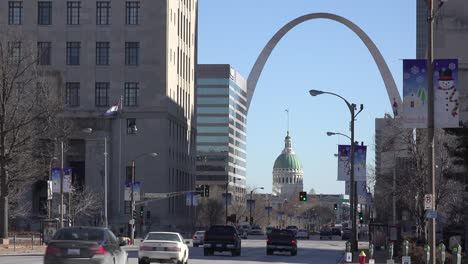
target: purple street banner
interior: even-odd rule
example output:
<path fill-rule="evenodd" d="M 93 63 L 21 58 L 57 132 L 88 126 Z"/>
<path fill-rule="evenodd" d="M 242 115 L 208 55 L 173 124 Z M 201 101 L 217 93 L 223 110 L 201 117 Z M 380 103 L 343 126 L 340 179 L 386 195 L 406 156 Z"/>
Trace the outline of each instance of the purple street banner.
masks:
<path fill-rule="evenodd" d="M 61 173 L 61 169 L 59 168 L 52 168 L 51 173 L 52 185 L 52 189 L 53 193 L 60 193 L 60 183 L 61 181 L 60 177 Z"/>
<path fill-rule="evenodd" d="M 351 165 L 350 161 L 351 145 L 338 145 L 338 172 L 337 181 L 350 181 L 350 175 Z M 366 156 L 367 146 L 355 145 L 354 150 L 355 148 L 354 155 L 354 181 L 366 181 Z"/>
<path fill-rule="evenodd" d="M 140 201 L 141 197 L 140 198 L 141 182 L 137 181 L 135 181 L 133 186 L 134 198 L 135 201 Z M 131 201 L 131 181 L 126 181 L 125 186 L 124 197 L 124 201 Z"/>
<path fill-rule="evenodd" d="M 63 174 L 64 174 L 63 177 L 64 181 L 63 192 L 66 193 L 72 192 L 72 168 L 67 168 L 69 167 L 65 168 L 64 167 Z"/>
<path fill-rule="evenodd" d="M 459 109 L 459 97 L 458 74 L 458 59 L 438 59 L 434 61 L 434 74 L 433 78 L 434 90 L 434 124 L 436 128 L 456 128 L 460 126 Z"/>
<path fill-rule="evenodd" d="M 428 95 L 427 89 L 428 85 L 427 80 L 427 60 L 423 59 L 405 59 L 403 62 L 403 107 L 402 111 L 403 121 L 403 127 L 408 128 L 423 128 L 427 127 Z"/>
<path fill-rule="evenodd" d="M 186 193 L 186 206 L 198 206 L 198 196 L 196 192 L 190 192 Z"/>

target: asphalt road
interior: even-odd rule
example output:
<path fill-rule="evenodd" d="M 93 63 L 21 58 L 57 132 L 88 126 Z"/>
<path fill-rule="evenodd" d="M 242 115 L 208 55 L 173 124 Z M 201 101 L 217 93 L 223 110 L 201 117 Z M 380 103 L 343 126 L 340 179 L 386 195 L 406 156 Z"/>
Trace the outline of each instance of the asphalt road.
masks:
<path fill-rule="evenodd" d="M 298 241 L 298 252 L 297 256 L 290 256 L 289 253 L 276 253 L 272 256 L 266 256 L 265 239 L 262 237 L 249 237 L 249 239 L 242 241 L 242 255 L 239 257 L 233 257 L 227 253 L 215 253 L 215 256 L 203 257 L 203 248 L 190 248 L 190 253 L 189 264 L 207 264 L 211 263 L 215 264 L 242 263 L 249 264 L 272 263 L 279 264 L 283 263 L 294 264 L 303 264 L 307 263 L 322 264 L 334 264 L 342 255 L 344 247 L 344 242 L 339 240 L 334 240 L 330 241 L 326 240 L 322 241 L 313 238 L 310 240 L 302 240 Z M 0 264 L 37 264 L 42 263 L 43 258 L 42 253 L 30 256 L 25 255 L 15 256 L 0 256 Z M 137 253 L 137 249 L 133 247 L 128 248 L 130 264 L 138 264 Z"/>

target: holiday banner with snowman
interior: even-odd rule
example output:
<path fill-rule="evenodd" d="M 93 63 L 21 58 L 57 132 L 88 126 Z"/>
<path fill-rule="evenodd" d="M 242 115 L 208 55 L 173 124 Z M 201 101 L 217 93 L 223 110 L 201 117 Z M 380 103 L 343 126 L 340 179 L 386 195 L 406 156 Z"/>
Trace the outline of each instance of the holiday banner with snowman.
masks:
<path fill-rule="evenodd" d="M 350 181 L 351 162 L 350 161 L 351 145 L 338 145 L 338 174 L 337 181 Z M 354 150 L 354 181 L 366 181 L 366 158 L 367 146 L 361 145 L 355 145 Z"/>
<path fill-rule="evenodd" d="M 459 111 L 459 102 L 458 79 L 458 59 L 438 59 L 434 61 L 434 113 L 435 115 L 434 120 L 436 128 L 455 128 L 460 126 Z"/>
<path fill-rule="evenodd" d="M 458 69 L 458 59 L 437 59 L 433 61 L 434 71 L 434 124 L 436 128 L 454 128 L 459 127 L 460 120 L 459 115 Z M 427 94 L 427 89 L 428 85 L 427 80 L 427 60 L 423 59 L 411 59 L 403 61 L 403 126 L 407 128 L 427 128 L 427 113 L 428 109 Z"/>

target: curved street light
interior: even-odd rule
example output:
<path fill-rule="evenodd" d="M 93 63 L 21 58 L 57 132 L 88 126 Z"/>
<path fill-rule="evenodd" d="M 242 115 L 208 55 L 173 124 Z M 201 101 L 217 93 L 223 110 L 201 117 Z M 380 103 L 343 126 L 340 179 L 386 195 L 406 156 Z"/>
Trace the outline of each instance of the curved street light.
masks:
<path fill-rule="evenodd" d="M 327 136 L 340 135 L 346 137 L 351 140 L 351 137 L 345 134 L 337 132 L 326 132 Z"/>
<path fill-rule="evenodd" d="M 249 210 L 249 222 L 251 227 L 253 223 L 252 214 L 252 210 L 253 196 L 253 192 L 258 189 L 264 190 L 263 189 L 265 188 L 263 187 L 257 187 L 255 188 L 250 191 L 250 195 Z"/>
<path fill-rule="evenodd" d="M 343 97 L 335 93 L 317 90 L 309 90 L 309 94 L 312 96 L 317 96 L 323 94 L 327 94 L 335 96 L 339 98 L 344 101 L 348 108 L 350 112 L 351 121 L 350 124 L 351 137 L 350 138 L 350 146 L 351 150 L 350 157 L 351 161 L 350 176 L 350 191 L 351 213 L 350 215 L 351 219 L 352 226 L 351 243 L 353 251 L 357 251 L 357 234 L 356 219 L 357 199 L 356 184 L 354 176 L 354 123 L 357 116 L 362 112 L 364 108 L 363 104 L 360 104 L 360 108 L 358 112 L 354 112 L 357 110 L 356 104 L 350 102 Z"/>

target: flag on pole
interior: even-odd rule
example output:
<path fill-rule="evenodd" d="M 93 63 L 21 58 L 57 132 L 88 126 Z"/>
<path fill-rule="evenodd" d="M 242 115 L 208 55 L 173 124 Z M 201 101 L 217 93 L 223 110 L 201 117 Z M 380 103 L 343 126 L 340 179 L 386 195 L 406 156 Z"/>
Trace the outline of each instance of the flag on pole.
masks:
<path fill-rule="evenodd" d="M 118 101 L 104 113 L 104 116 L 113 116 L 117 114 L 119 110 L 119 101 Z"/>

